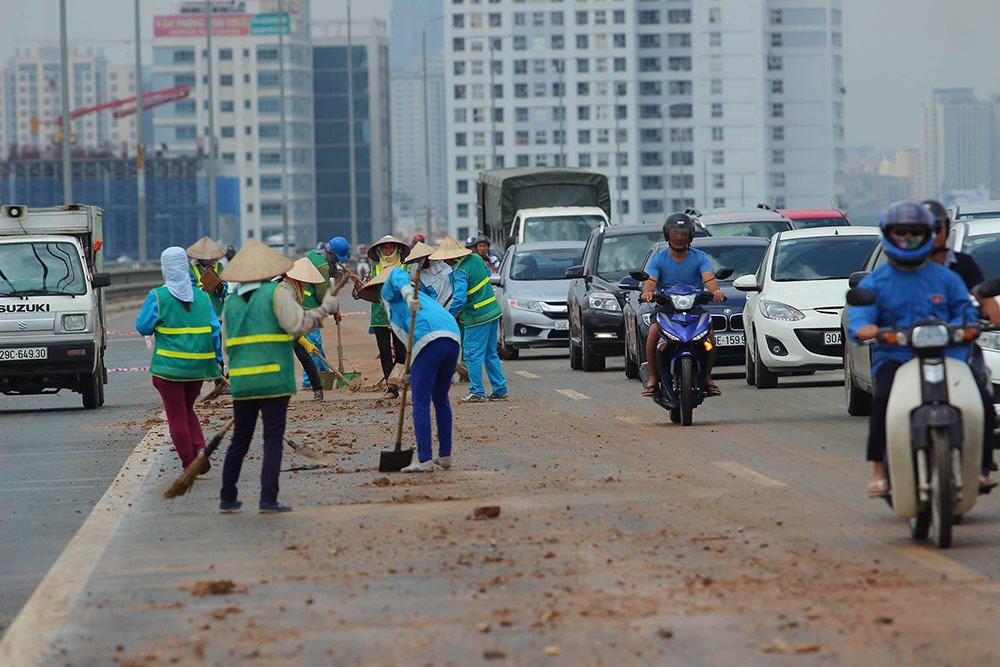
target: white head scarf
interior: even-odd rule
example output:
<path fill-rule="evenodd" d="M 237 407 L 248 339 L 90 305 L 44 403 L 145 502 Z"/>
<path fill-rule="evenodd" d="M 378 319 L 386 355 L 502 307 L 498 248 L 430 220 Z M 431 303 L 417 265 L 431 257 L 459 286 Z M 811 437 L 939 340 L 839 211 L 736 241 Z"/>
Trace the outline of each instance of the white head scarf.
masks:
<path fill-rule="evenodd" d="M 166 248 L 161 254 L 160 260 L 162 274 L 166 285 L 171 295 L 180 300 L 189 303 L 193 302 L 193 288 L 191 283 L 189 265 L 186 251 L 182 248 L 174 246 Z"/>

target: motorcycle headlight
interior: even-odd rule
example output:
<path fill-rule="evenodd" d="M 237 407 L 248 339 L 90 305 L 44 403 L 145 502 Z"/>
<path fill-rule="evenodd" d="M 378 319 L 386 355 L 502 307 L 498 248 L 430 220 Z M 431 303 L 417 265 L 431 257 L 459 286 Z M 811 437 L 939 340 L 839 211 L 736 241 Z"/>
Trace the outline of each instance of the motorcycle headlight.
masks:
<path fill-rule="evenodd" d="M 684 294 L 686 295 L 671 294 L 670 297 L 674 307 L 677 310 L 688 310 L 694 307 L 697 295 L 695 294 Z"/>
<path fill-rule="evenodd" d="M 651 326 L 652 312 L 642 313 L 641 317 L 642 321 L 647 328 Z"/>
<path fill-rule="evenodd" d="M 595 292 L 590 295 L 588 301 L 591 309 L 602 310 L 616 312 L 620 312 L 621 308 L 617 298 L 612 293 Z"/>
<path fill-rule="evenodd" d="M 764 317 L 775 320 L 786 321 L 798 321 L 804 319 L 805 315 L 797 309 L 789 305 L 780 302 L 763 300 L 760 303 L 760 309 Z"/>
<path fill-rule="evenodd" d="M 944 365 L 940 363 L 927 363 L 923 365 L 923 377 L 926 382 L 933 384 L 939 383 L 943 381 L 945 377 L 945 372 Z"/>
<path fill-rule="evenodd" d="M 980 334 L 978 341 L 980 346 L 984 349 L 989 349 L 991 350 L 1000 351 L 1000 332 L 984 332 Z"/>
<path fill-rule="evenodd" d="M 926 325 L 915 327 L 912 331 L 910 345 L 915 348 L 930 348 L 943 347 L 947 345 L 949 341 L 949 332 L 947 327 L 943 325 Z"/>
<path fill-rule="evenodd" d="M 66 331 L 82 331 L 86 329 L 86 314 L 68 314 L 62 316 L 62 328 Z"/>
<path fill-rule="evenodd" d="M 541 313 L 542 311 L 539 301 L 528 300 L 509 299 L 508 302 L 511 308 L 512 308 Z"/>

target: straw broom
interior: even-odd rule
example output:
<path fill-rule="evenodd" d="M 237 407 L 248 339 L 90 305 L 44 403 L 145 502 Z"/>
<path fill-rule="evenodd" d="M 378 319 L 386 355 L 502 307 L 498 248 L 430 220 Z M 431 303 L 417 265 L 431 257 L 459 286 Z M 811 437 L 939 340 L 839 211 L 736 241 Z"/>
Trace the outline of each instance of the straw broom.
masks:
<path fill-rule="evenodd" d="M 187 466 L 182 473 L 163 494 L 164 499 L 172 499 L 188 493 L 194 485 L 196 477 L 204 472 L 209 458 L 219 446 L 222 440 L 233 425 L 235 416 L 228 421 L 223 429 L 214 436 L 206 447 L 200 451 L 194 461 Z"/>

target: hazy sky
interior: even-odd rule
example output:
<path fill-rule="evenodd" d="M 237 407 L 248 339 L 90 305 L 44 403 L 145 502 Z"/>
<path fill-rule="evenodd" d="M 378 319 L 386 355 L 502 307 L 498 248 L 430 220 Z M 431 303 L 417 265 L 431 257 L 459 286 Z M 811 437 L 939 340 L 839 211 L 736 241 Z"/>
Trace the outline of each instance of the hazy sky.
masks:
<path fill-rule="evenodd" d="M 883 147 L 919 145 L 918 117 L 920 105 L 935 87 L 973 86 L 981 97 L 1000 92 L 1000 75 L 995 48 L 1000 38 L 1000 0 L 843 0 L 847 144 L 853 146 L 869 144 Z M 69 38 L 84 44 L 102 40 L 110 58 L 130 59 L 126 42 L 131 42 L 133 29 L 132 0 L 68 0 Z M 0 0 L 0 59 L 6 60 L 15 46 L 27 46 L 42 40 L 58 42 L 58 0 Z M 388 19 L 390 0 L 357 0 L 351 4 L 355 17 L 378 16 Z M 313 14 L 315 18 L 335 18 L 344 13 L 345 0 L 312 0 Z M 172 12 L 173 0 L 140 0 L 147 16 Z M 143 19 L 145 37 L 151 37 L 151 20 Z"/>

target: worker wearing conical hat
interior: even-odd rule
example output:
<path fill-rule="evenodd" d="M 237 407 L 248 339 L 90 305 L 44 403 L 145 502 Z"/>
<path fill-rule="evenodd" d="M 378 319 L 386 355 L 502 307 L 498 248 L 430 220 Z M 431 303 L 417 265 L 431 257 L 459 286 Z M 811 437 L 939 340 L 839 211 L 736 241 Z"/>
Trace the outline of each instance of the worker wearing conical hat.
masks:
<path fill-rule="evenodd" d="M 501 310 L 490 282 L 490 272 L 481 256 L 470 249 L 464 248 L 451 237 L 446 237 L 437 251 L 429 259 L 443 261 L 453 267 L 451 278 L 452 296 L 448 311 L 456 317 L 463 328 L 463 355 L 470 381 L 470 393 L 459 402 L 481 402 L 487 400 L 483 379 L 483 368 L 484 364 L 493 390 L 489 397 L 490 401 L 507 398 L 508 391 L 497 349 L 498 320 L 501 316 Z"/>
<path fill-rule="evenodd" d="M 317 308 L 306 310 L 301 307 L 294 289 L 288 282 L 271 282 L 273 278 L 283 275 L 293 268 L 294 262 L 252 238 L 223 270 L 222 279 L 240 283 L 240 288 L 226 300 L 223 315 L 226 332 L 225 343 L 228 352 L 234 419 L 232 439 L 225 457 L 220 495 L 220 511 L 229 512 L 240 509 L 237 485 L 241 468 L 254 433 L 258 413 L 262 415 L 264 450 L 259 508 L 261 512 L 283 512 L 292 509 L 278 502 L 278 481 L 289 397 L 296 392 L 292 344 L 296 338 L 318 327 L 326 317 L 338 311 L 339 299 L 328 293 Z"/>
<path fill-rule="evenodd" d="M 373 300 L 370 319 L 370 331 L 376 338 L 384 379 L 388 379 L 394 364 L 405 364 L 405 346 L 391 329 L 388 315 L 379 298 Z M 386 235 L 370 246 L 367 251 L 367 256 L 372 262 L 372 277 L 369 283 L 380 284 L 385 280 L 387 272 L 399 266 L 409 253 L 409 248 L 405 242 L 390 235 Z M 393 397 L 398 397 L 398 390 L 394 387 L 388 387 L 387 392 Z M 378 283 L 373 282 L 381 276 Z"/>
<path fill-rule="evenodd" d="M 308 256 L 300 258 L 286 274 L 284 279 L 295 291 L 299 301 L 303 308 L 309 309 L 320 304 L 315 298 L 315 293 L 317 286 L 329 283 Z M 303 383 L 303 388 L 312 387 L 314 400 L 323 400 L 324 393 L 316 362 L 303 345 L 296 339 L 294 346 L 294 353 L 302 366 L 305 379 Z M 322 331 L 318 327 L 304 338 L 315 345 L 308 337 L 313 333 L 318 333 Z M 334 317 L 340 317 L 338 312 Z"/>
<path fill-rule="evenodd" d="M 190 265 L 191 280 L 195 287 L 199 288 L 206 292 L 210 298 L 213 310 L 217 316 L 221 315 L 224 300 L 228 291 L 228 286 L 224 281 L 210 288 L 203 284 L 202 279 L 207 270 L 211 270 L 217 276 L 221 273 L 223 266 L 219 260 L 226 255 L 226 250 L 209 237 L 205 236 L 186 249 L 188 256 L 192 258 Z"/>

